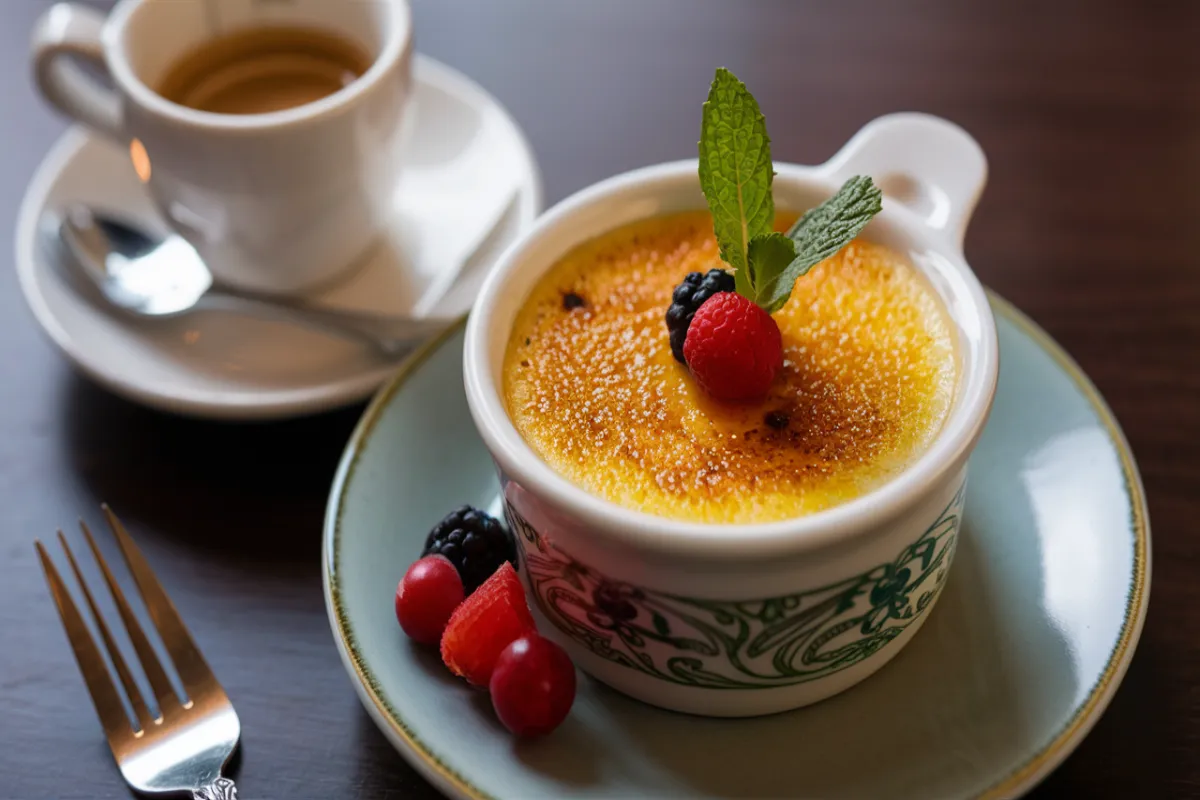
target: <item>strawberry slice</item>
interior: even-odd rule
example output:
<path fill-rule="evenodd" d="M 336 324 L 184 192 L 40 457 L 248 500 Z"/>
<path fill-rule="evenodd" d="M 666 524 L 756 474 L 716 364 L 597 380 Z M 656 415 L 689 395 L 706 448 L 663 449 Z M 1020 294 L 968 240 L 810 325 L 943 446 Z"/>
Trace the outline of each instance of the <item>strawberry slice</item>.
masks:
<path fill-rule="evenodd" d="M 487 687 L 500 653 L 516 639 L 535 631 L 535 624 L 527 604 L 524 589 L 511 563 L 505 561 L 491 577 L 461 603 L 450 618 L 441 640 L 441 653 L 443 661 L 452 672 L 467 679 L 472 685 Z"/>

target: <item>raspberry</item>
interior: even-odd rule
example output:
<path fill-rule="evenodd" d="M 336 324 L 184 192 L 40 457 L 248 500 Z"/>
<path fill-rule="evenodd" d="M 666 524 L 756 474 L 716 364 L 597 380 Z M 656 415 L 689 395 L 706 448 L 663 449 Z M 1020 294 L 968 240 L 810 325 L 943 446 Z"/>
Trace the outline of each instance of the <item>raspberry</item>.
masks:
<path fill-rule="evenodd" d="M 524 737 L 542 736 L 554 730 L 566 717 L 573 703 L 576 690 L 575 668 L 567 655 L 556 643 L 535 634 L 515 639 L 498 657 L 489 685 L 494 708 L 501 722 L 514 734 Z"/>
<path fill-rule="evenodd" d="M 712 269 L 703 275 L 699 272 L 690 272 L 674 290 L 671 304 L 667 311 L 666 318 L 672 352 L 678 362 L 686 364 L 684 349 L 687 332 L 696 312 L 703 303 L 716 294 L 722 292 L 733 292 L 735 288 L 734 276 L 722 269 Z"/>
<path fill-rule="evenodd" d="M 425 644 L 435 644 L 440 640 L 449 619 L 464 597 L 462 581 L 453 565 L 442 556 L 427 556 L 411 565 L 398 586 L 395 598 L 395 612 L 401 627 L 410 638 Z"/>
<path fill-rule="evenodd" d="M 747 298 L 737 293 L 720 293 L 707 300 L 697 311 L 689 328 L 684 347 L 687 362 L 696 380 L 705 391 L 717 399 L 732 402 L 753 401 L 765 396 L 782 364 L 782 339 L 777 324 L 766 311 Z"/>
<path fill-rule="evenodd" d="M 441 655 L 446 666 L 455 674 L 464 677 L 473 685 L 486 687 L 491 679 L 494 666 L 502 651 L 514 640 L 535 631 L 535 624 L 527 604 L 524 589 L 512 565 L 506 562 L 470 596 L 462 602 L 451 617 L 441 640 Z"/>
<path fill-rule="evenodd" d="M 516 564 L 515 544 L 511 536 L 496 519 L 482 511 L 465 505 L 448 515 L 433 528 L 428 535 L 422 555 L 441 555 L 449 559 L 461 576 L 466 594 L 471 594 L 505 562 Z"/>

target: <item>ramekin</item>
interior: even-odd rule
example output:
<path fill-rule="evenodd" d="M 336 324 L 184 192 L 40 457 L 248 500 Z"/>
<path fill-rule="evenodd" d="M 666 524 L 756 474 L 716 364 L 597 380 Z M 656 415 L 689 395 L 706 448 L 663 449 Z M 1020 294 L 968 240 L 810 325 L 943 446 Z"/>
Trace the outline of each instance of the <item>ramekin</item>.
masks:
<path fill-rule="evenodd" d="M 944 303 L 955 334 L 959 374 L 952 410 L 931 446 L 899 475 L 859 498 L 811 515 L 766 524 L 722 525 L 681 522 L 621 507 L 590 493 L 553 470 L 523 439 L 507 415 L 500 382 L 504 352 L 516 314 L 537 282 L 558 259 L 580 243 L 627 223 L 665 213 L 706 208 L 693 159 L 627 172 L 584 189 L 550 209 L 493 267 L 469 316 L 464 355 L 464 381 L 472 417 L 498 468 L 507 518 L 522 551 L 522 575 L 542 613 L 579 668 L 623 693 L 664 708 L 712 716 L 751 716 L 787 710 L 825 699 L 858 683 L 885 665 L 917 632 L 935 605 L 953 558 L 962 513 L 968 462 L 991 409 L 998 373 L 997 333 L 985 291 L 963 258 L 962 241 L 969 218 L 987 178 L 986 159 L 977 143 L 960 127 L 923 114 L 897 114 L 871 121 L 827 163 L 813 167 L 777 164 L 774 188 L 777 207 L 803 210 L 827 198 L 851 174 L 870 174 L 885 192 L 884 208 L 862 235 L 908 255 Z"/>

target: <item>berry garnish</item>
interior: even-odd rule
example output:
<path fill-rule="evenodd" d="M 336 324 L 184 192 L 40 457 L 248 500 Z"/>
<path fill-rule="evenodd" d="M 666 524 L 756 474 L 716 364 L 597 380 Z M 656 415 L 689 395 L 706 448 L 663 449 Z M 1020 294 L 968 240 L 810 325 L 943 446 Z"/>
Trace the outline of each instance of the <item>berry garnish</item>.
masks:
<path fill-rule="evenodd" d="M 721 293 L 708 300 L 696 313 L 685 342 L 685 354 L 694 378 L 707 393 L 720 400 L 731 402 L 753 401 L 765 395 L 783 363 L 781 334 L 774 320 L 765 310 L 737 293 Z"/>
<path fill-rule="evenodd" d="M 446 557 L 457 569 L 462 579 L 465 592 L 470 595 L 505 562 L 516 565 L 515 545 L 511 536 L 495 518 L 480 510 L 464 505 L 444 518 L 428 534 L 422 555 L 438 554 Z"/>
<path fill-rule="evenodd" d="M 855 176 L 846 181 L 834 196 L 803 214 L 785 234 L 775 230 L 775 210 L 772 188 L 774 172 L 765 120 L 757 102 L 742 82 L 726 69 L 718 69 L 703 109 L 699 153 L 699 181 L 709 207 L 721 259 L 732 269 L 735 294 L 763 313 L 756 316 L 725 303 L 712 307 L 713 329 L 695 338 L 706 365 L 699 372 L 691 350 L 697 324 L 705 309 L 730 292 L 716 294 L 700 304 L 689 326 L 681 325 L 686 313 L 668 309 L 668 325 L 674 356 L 688 364 L 700 385 L 720 399 L 755 400 L 765 395 L 781 360 L 780 333 L 769 316 L 785 305 L 797 280 L 853 240 L 882 208 L 882 194 L 869 177 Z M 736 333 L 722 332 L 726 314 Z M 679 328 L 683 328 L 682 355 L 676 345 Z M 738 367 L 734 362 L 741 360 L 752 362 Z"/>
<path fill-rule="evenodd" d="M 690 272 L 673 291 L 672 302 L 666 314 L 666 320 L 672 352 L 677 361 L 686 364 L 684 345 L 688 330 L 696 312 L 703 303 L 719 292 L 735 292 L 735 281 L 733 275 L 721 269 L 711 269 L 705 274 L 698 272 Z"/>
<path fill-rule="evenodd" d="M 576 690 L 575 668 L 568 656 L 557 644 L 536 634 L 515 639 L 500 653 L 489 683 L 493 706 L 501 722 L 514 734 L 524 737 L 542 736 L 554 730 L 566 717 L 573 703 Z"/>
<path fill-rule="evenodd" d="M 512 565 L 505 561 L 494 574 L 460 604 L 451 617 L 441 640 L 441 655 L 446 666 L 457 675 L 464 677 L 473 685 L 487 687 L 492 674 L 494 666 L 501 652 L 515 639 L 535 631 L 535 624 L 527 604 L 524 589 Z"/>
<path fill-rule="evenodd" d="M 426 556 L 410 566 L 397 588 L 395 599 L 395 612 L 401 627 L 410 638 L 425 644 L 435 644 L 439 642 L 451 616 L 464 599 L 464 591 L 461 579 L 456 569 L 446 558 L 439 556 Z"/>

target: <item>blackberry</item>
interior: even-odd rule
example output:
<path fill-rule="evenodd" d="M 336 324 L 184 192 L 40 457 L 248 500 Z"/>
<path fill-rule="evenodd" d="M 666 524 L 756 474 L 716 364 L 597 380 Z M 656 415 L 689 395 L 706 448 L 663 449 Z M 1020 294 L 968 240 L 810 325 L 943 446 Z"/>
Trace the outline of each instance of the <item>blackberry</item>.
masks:
<path fill-rule="evenodd" d="M 689 327 L 696 312 L 702 304 L 718 292 L 735 292 L 735 283 L 733 275 L 721 269 L 711 269 L 705 274 L 698 272 L 689 273 L 673 291 L 672 302 L 666 314 L 666 323 L 668 327 L 671 349 L 676 360 L 686 365 L 684 353 L 684 345 Z"/>
<path fill-rule="evenodd" d="M 466 594 L 470 594 L 491 576 L 506 560 L 516 567 L 515 543 L 507 530 L 493 516 L 465 504 L 441 520 L 428 534 L 422 556 L 442 555 L 452 563 L 461 577 Z"/>

